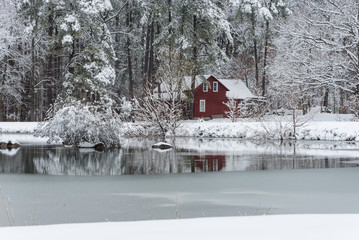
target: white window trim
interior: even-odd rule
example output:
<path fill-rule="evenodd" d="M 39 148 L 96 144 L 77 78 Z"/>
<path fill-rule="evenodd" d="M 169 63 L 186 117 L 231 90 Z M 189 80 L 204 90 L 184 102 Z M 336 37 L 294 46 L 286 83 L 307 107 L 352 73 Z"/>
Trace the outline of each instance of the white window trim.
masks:
<path fill-rule="evenodd" d="M 219 82 L 215 81 L 213 83 L 213 92 L 218 92 L 218 83 Z"/>
<path fill-rule="evenodd" d="M 207 83 L 203 83 L 203 92 L 208 92 L 208 84 Z"/>
<path fill-rule="evenodd" d="M 199 107 L 199 111 L 202 112 L 206 112 L 206 100 L 200 100 Z"/>
<path fill-rule="evenodd" d="M 236 108 L 237 106 L 237 101 L 234 99 L 230 99 L 229 102 L 229 107 L 232 108 Z"/>

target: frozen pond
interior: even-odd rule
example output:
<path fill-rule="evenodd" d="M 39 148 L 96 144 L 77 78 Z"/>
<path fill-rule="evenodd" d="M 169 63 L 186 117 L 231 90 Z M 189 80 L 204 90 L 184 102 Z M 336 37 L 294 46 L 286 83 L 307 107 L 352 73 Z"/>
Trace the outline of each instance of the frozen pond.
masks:
<path fill-rule="evenodd" d="M 231 139 L 178 139 L 174 142 L 175 150 L 161 152 L 151 149 L 152 141 L 128 140 L 121 150 L 98 152 L 51 145 L 24 145 L 17 151 L 0 151 L 0 183 L 5 197 L 9 196 L 16 225 L 111 221 L 198 217 L 296 213 L 359 213 L 359 189 L 357 185 L 359 181 L 359 146 L 353 143 L 341 142 L 269 142 L 265 143 L 242 141 Z M 0 226 L 9 226 L 1 197 L 0 199 Z"/>

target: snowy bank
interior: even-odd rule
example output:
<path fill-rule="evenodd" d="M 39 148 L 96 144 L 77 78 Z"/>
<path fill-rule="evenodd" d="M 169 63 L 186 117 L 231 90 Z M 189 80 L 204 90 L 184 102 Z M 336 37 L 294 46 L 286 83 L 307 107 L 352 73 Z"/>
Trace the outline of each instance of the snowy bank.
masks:
<path fill-rule="evenodd" d="M 331 240 L 345 239 L 348 240 L 357 240 L 359 236 L 357 229 L 357 224 L 359 221 L 359 214 L 352 214 L 348 215 L 340 214 L 326 215 L 277 215 L 267 216 L 235 217 L 202 218 L 192 219 L 170 220 L 143 221 L 125 222 L 90 223 L 40 226 L 18 227 L 10 227 L 0 228 L 0 235 L 3 239 L 14 240 L 27 239 L 46 240 L 50 238 L 53 240 L 76 239 L 82 239 L 93 240 L 104 239 L 108 240 L 121 238 L 134 240 L 141 239 L 154 239 L 158 240 L 165 239 L 176 239 L 180 240 L 189 239 L 204 239 L 208 240 L 227 239 L 236 239 L 257 240 L 261 239 L 272 240 L 316 240 L 320 239 Z"/>
<path fill-rule="evenodd" d="M 227 119 L 219 119 L 207 121 L 187 120 L 182 122 L 180 126 L 176 131 L 176 136 L 181 137 L 219 138 L 263 139 L 293 139 L 293 126 L 292 122 L 284 119 L 280 119 L 276 122 L 272 117 L 259 122 L 252 119 L 240 119 L 240 122 L 231 122 Z M 320 114 L 308 122 L 296 128 L 296 138 L 300 140 L 344 141 L 359 141 L 359 122 L 349 121 L 350 116 L 332 115 L 328 116 L 324 114 Z M 35 122 L 0 122 L 0 134 L 13 133 L 33 133 L 37 125 Z M 150 129 L 146 129 L 142 123 L 124 123 L 121 131 L 124 136 L 146 136 Z M 333 121 L 324 121 L 326 118 Z M 43 140 L 41 142 L 47 142 Z M 35 139 L 33 140 L 40 141 Z"/>
<path fill-rule="evenodd" d="M 38 122 L 0 122 L 0 133 L 34 133 L 34 131 L 38 124 Z"/>
<path fill-rule="evenodd" d="M 208 121 L 202 122 L 186 121 L 177 129 L 176 136 L 191 137 L 220 138 L 231 138 L 254 139 L 281 139 L 282 135 L 285 139 L 290 137 L 293 131 L 292 122 L 226 122 Z M 309 122 L 301 126 L 296 128 L 296 133 L 297 139 L 304 140 L 314 140 L 337 141 L 359 141 L 359 122 Z"/>

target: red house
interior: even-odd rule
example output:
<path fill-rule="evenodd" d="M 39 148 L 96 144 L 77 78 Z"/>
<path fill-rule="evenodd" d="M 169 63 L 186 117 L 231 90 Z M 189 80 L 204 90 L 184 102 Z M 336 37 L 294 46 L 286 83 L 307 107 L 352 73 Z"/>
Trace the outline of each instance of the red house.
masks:
<path fill-rule="evenodd" d="M 208 76 L 205 76 L 205 81 L 201 81 L 196 79 L 196 85 L 194 97 L 194 111 L 193 116 L 196 118 L 204 118 L 223 117 L 225 116 L 225 112 L 229 110 L 227 106 L 223 104 L 229 100 L 229 99 L 233 99 L 239 104 L 241 100 L 251 98 L 257 98 L 250 91 L 242 81 L 237 79 L 218 79 L 212 75 Z"/>
<path fill-rule="evenodd" d="M 225 117 L 225 112 L 229 110 L 227 106 L 224 103 L 231 99 L 235 100 L 237 104 L 244 99 L 252 99 L 256 98 L 241 80 L 237 79 L 218 79 L 212 75 L 202 75 L 196 77 L 195 81 L 194 104 L 193 114 L 194 118 L 206 118 Z M 168 95 L 175 96 L 179 96 L 176 94 L 168 94 L 168 91 L 177 91 L 168 89 L 177 89 L 178 84 L 174 83 L 170 88 L 161 84 L 161 94 L 160 98 L 165 99 L 169 99 Z M 191 77 L 184 77 L 184 81 L 181 83 L 183 92 L 190 91 L 191 87 Z M 182 93 L 181 97 L 182 101 L 186 99 L 186 94 Z"/>

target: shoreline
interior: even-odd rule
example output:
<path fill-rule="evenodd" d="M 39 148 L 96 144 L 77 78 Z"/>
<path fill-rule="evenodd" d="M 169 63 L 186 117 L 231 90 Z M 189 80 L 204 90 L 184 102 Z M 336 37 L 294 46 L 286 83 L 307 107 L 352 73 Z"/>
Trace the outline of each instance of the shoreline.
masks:
<path fill-rule="evenodd" d="M 272 121 L 260 122 L 233 122 L 213 120 L 209 121 L 200 121 L 186 120 L 181 123 L 180 127 L 176 129 L 176 137 L 214 138 L 236 138 L 246 140 L 309 140 L 332 141 L 359 141 L 359 122 L 344 121 L 338 122 L 325 122 L 327 121 L 317 122 L 311 121 L 295 129 L 296 134 L 296 138 L 293 137 L 294 128 L 292 123 L 288 121 L 282 121 L 276 122 Z M 0 135 L 13 134 L 21 134 L 32 135 L 38 123 L 36 122 L 0 122 Z M 139 123 L 125 123 L 122 133 L 126 136 L 141 136 L 148 130 Z"/>

